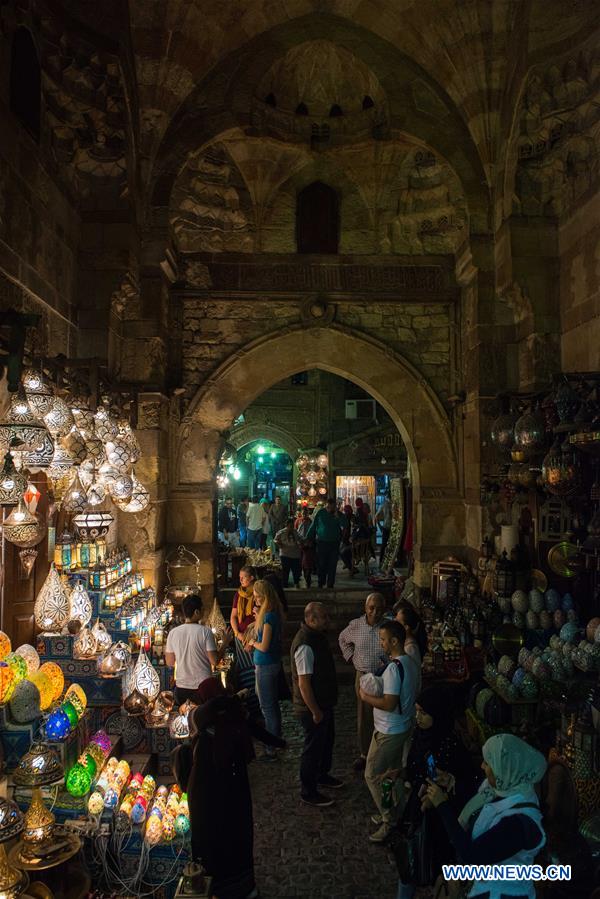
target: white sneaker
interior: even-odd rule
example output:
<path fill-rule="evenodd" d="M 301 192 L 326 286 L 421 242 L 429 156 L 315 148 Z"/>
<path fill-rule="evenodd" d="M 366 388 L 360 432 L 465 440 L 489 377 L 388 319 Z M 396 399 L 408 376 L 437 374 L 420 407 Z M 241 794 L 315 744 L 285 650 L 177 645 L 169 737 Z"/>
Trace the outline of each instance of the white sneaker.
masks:
<path fill-rule="evenodd" d="M 379 826 L 383 823 L 383 819 L 381 815 L 376 813 L 372 815 L 370 821 L 374 824 Z"/>

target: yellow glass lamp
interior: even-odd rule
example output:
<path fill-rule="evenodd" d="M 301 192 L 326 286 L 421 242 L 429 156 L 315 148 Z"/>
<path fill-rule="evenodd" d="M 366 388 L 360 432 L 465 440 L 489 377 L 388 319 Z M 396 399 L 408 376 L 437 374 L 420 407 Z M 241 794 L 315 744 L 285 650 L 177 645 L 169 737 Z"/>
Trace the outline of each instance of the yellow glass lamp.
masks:
<path fill-rule="evenodd" d="M 7 634 L 0 630 L 0 660 L 4 661 L 6 657 L 11 651 L 11 641 Z"/>
<path fill-rule="evenodd" d="M 9 701 L 15 688 L 14 672 L 10 665 L 4 662 L 0 662 L 0 705 L 2 705 Z"/>
<path fill-rule="evenodd" d="M 29 679 L 38 689 L 40 696 L 40 709 L 43 711 L 47 710 L 53 702 L 54 694 L 54 688 L 51 680 L 46 674 L 40 671 L 38 671 L 31 675 Z"/>
<path fill-rule="evenodd" d="M 64 686 L 64 675 L 59 665 L 54 662 L 46 662 L 41 665 L 39 673 L 43 674 L 47 677 L 51 684 L 53 693 L 52 701 L 58 700 L 62 693 Z"/>
<path fill-rule="evenodd" d="M 82 687 L 79 684 L 75 683 L 70 686 L 66 692 L 64 699 L 65 702 L 71 702 L 77 713 L 79 718 L 81 718 L 87 706 L 87 697 Z"/>

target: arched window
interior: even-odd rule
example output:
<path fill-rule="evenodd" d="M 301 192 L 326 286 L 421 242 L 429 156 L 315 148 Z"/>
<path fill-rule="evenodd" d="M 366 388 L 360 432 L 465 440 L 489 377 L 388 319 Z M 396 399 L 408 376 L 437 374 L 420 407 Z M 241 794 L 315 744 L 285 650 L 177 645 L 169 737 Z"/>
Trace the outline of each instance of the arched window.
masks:
<path fill-rule="evenodd" d="M 41 74 L 37 51 L 31 33 L 27 28 L 19 27 L 14 33 L 11 52 L 10 83 L 10 109 L 35 140 L 39 142 L 40 132 L 41 80 Z"/>
<path fill-rule="evenodd" d="M 340 224 L 339 205 L 339 199 L 335 189 L 317 180 L 302 190 L 297 197 L 296 222 L 297 253 L 338 254 Z"/>

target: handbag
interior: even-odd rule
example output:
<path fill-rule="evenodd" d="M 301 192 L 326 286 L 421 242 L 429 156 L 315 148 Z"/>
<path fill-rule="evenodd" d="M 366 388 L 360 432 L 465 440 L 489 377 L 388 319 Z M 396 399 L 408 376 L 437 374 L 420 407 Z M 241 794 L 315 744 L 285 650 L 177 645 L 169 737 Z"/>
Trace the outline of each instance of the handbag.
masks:
<path fill-rule="evenodd" d="M 418 824 L 410 827 L 406 833 L 397 832 L 391 843 L 391 847 L 395 857 L 400 881 L 404 883 L 410 883 L 418 887 L 430 885 L 433 881 L 434 875 L 431 856 L 428 845 L 429 829 L 427 821 L 427 814 L 423 814 Z"/>

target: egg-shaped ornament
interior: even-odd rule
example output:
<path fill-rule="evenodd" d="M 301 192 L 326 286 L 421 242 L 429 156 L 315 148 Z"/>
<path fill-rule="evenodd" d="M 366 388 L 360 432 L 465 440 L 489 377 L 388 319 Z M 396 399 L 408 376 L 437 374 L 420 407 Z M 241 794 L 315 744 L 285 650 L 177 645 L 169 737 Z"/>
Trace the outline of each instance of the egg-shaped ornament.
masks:
<path fill-rule="evenodd" d="M 580 629 L 577 624 L 572 622 L 568 622 L 562 626 L 560 633 L 561 639 L 565 642 L 569 642 L 571 643 L 578 639 L 580 633 Z"/>
<path fill-rule="evenodd" d="M 181 836 L 184 836 L 188 834 L 190 830 L 190 821 L 188 816 L 184 814 L 178 814 L 175 819 L 174 825 L 176 833 Z"/>
<path fill-rule="evenodd" d="M 591 642 L 595 641 L 595 636 L 596 632 L 600 626 L 600 617 L 595 617 L 590 619 L 586 627 L 586 638 Z"/>
<path fill-rule="evenodd" d="M 27 667 L 27 676 L 29 677 L 37 671 L 40 667 L 40 660 L 39 655 L 34 647 L 29 644 L 23 644 L 15 650 L 15 654 L 20 656 L 25 660 Z"/>
<path fill-rule="evenodd" d="M 561 609 L 557 609 L 553 614 L 553 626 L 557 629 L 561 629 L 566 621 L 566 615 Z"/>
<path fill-rule="evenodd" d="M 520 691 L 523 698 L 531 700 L 537 698 L 539 691 L 539 686 L 535 677 L 530 673 L 526 673 L 521 682 Z"/>
<path fill-rule="evenodd" d="M 6 657 L 11 651 L 12 647 L 10 637 L 2 631 L 0 631 L 0 661 L 4 661 Z"/>
<path fill-rule="evenodd" d="M 542 612 L 544 608 L 544 596 L 541 590 L 537 588 L 532 588 L 529 593 L 529 607 L 534 613 L 538 614 Z"/>
<path fill-rule="evenodd" d="M 0 664 L 0 705 L 4 705 L 11 698 L 15 686 L 14 673 L 10 665 L 3 661 Z"/>
<path fill-rule="evenodd" d="M 517 628 L 521 629 L 525 629 L 525 615 L 520 612 L 514 612 L 512 616 L 512 622 Z"/>
<path fill-rule="evenodd" d="M 545 596 L 545 606 L 548 611 L 553 612 L 560 608 L 561 598 L 559 592 L 554 588 L 550 588 L 552 589 L 547 590 Z"/>
<path fill-rule="evenodd" d="M 105 626 L 98 618 L 92 629 L 92 636 L 94 637 L 96 645 L 96 652 L 104 652 L 110 648 L 112 644 L 112 639 Z"/>
<path fill-rule="evenodd" d="M 133 484 L 131 495 L 127 501 L 123 502 L 116 499 L 114 500 L 120 510 L 127 513 L 138 513 L 143 511 L 150 505 L 150 495 L 148 490 L 137 478 L 134 473 L 132 476 Z"/>
<path fill-rule="evenodd" d="M 134 677 L 135 689 L 149 700 L 152 701 L 157 697 L 160 691 L 160 679 L 158 673 L 149 660 L 145 652 L 141 649 L 134 671 Z"/>
<path fill-rule="evenodd" d="M 40 717 L 41 713 L 40 698 L 40 694 L 36 685 L 28 680 L 23 680 L 16 684 L 15 688 L 9 703 L 10 714 L 13 721 L 19 724 L 24 724 L 29 723 Z"/>
<path fill-rule="evenodd" d="M 68 621 L 70 604 L 67 591 L 53 564 L 35 602 L 34 613 L 36 623 L 42 632 L 50 634 L 59 634 Z"/>
<path fill-rule="evenodd" d="M 550 612 L 544 609 L 540 612 L 539 617 L 540 623 L 540 627 L 545 630 L 551 629 L 553 626 L 553 621 L 552 616 Z"/>
<path fill-rule="evenodd" d="M 530 609 L 526 614 L 526 628 L 531 630 L 535 630 L 539 628 L 539 617 L 534 611 Z"/>
<path fill-rule="evenodd" d="M 7 656 L 5 661 L 11 668 L 13 672 L 13 679 L 15 684 L 19 683 L 27 677 L 27 663 L 21 656 L 11 652 Z"/>
<path fill-rule="evenodd" d="M 517 690 L 521 688 L 523 681 L 526 675 L 526 671 L 521 667 L 516 669 L 516 670 L 513 676 L 512 681 L 513 686 L 517 687 Z"/>
<path fill-rule="evenodd" d="M 71 724 L 68 717 L 62 709 L 58 708 L 51 712 L 45 723 L 45 727 L 46 739 L 50 741 L 61 741 L 65 739 L 71 731 Z"/>
<path fill-rule="evenodd" d="M 569 592 L 563 595 L 561 602 L 561 607 L 564 612 L 568 612 L 570 610 L 574 609 L 575 606 L 573 597 Z"/>
<path fill-rule="evenodd" d="M 88 812 L 92 815 L 96 816 L 101 815 L 104 809 L 104 798 L 99 792 L 95 792 L 90 795 L 88 802 Z"/>
<path fill-rule="evenodd" d="M 31 682 L 37 687 L 40 697 L 40 707 L 42 711 L 46 711 L 51 706 L 53 699 L 53 686 L 49 678 L 42 671 L 38 671 L 33 674 L 30 677 Z"/>
<path fill-rule="evenodd" d="M 58 700 L 62 693 L 64 686 L 64 675 L 62 670 L 58 664 L 54 662 L 46 662 L 41 665 L 39 671 L 47 677 L 52 687 L 52 701 Z"/>
<path fill-rule="evenodd" d="M 116 502 L 126 502 L 131 499 L 134 485 L 132 476 L 127 473 L 119 473 L 117 477 L 107 486 L 111 497 Z"/>
<path fill-rule="evenodd" d="M 90 790 L 92 779 L 85 767 L 78 762 L 70 770 L 67 775 L 65 783 L 67 791 L 73 796 L 79 798 L 87 794 Z"/>
<path fill-rule="evenodd" d="M 87 706 L 87 697 L 83 688 L 78 683 L 73 683 L 66 692 L 65 697 L 65 701 L 70 701 L 74 706 L 79 716 L 81 718 Z"/>
<path fill-rule="evenodd" d="M 516 613 L 517 612 L 524 614 L 526 613 L 529 607 L 529 602 L 527 594 L 522 590 L 517 590 L 512 594 L 511 601 L 512 607 Z"/>
<path fill-rule="evenodd" d="M 569 609 L 566 613 L 566 618 L 567 622 L 573 622 L 579 624 L 579 620 L 577 610 L 573 608 L 574 609 Z"/>
<path fill-rule="evenodd" d="M 70 603 L 69 616 L 69 621 L 79 621 L 82 627 L 87 626 L 91 620 L 93 608 L 91 599 L 81 580 L 78 580 L 71 591 L 69 598 Z"/>

